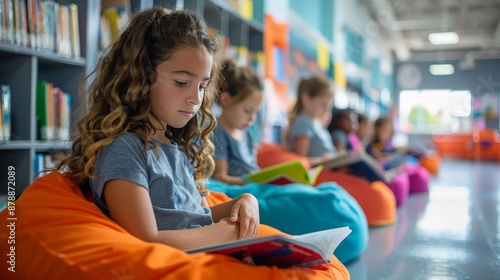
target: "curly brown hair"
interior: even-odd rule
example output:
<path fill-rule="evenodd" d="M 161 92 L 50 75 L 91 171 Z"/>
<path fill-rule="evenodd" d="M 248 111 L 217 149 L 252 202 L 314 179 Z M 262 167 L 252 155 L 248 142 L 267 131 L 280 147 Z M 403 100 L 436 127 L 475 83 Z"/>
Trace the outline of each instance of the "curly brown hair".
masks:
<path fill-rule="evenodd" d="M 95 175 L 94 164 L 102 148 L 112 143 L 113 139 L 129 132 L 135 133 L 144 144 L 144 150 L 159 147 L 150 139 L 156 129 L 147 117 L 151 111 L 149 96 L 151 86 L 157 79 L 157 66 L 170 58 L 178 50 L 185 47 L 204 47 L 213 57 L 211 81 L 207 89 L 200 110 L 183 128 L 174 128 L 167 125 L 165 129 L 167 137 L 183 148 L 195 171 L 194 177 L 197 183 L 202 187 L 203 179 L 210 176 L 214 168 L 214 162 L 211 156 L 215 148 L 209 138 L 216 121 L 210 110 L 215 95 L 218 78 L 218 49 L 216 41 L 207 34 L 205 21 L 193 11 L 173 11 L 156 7 L 136 13 L 117 40 L 109 46 L 93 71 L 83 79 L 80 88 L 80 109 L 82 117 L 76 124 L 76 130 L 72 133 L 73 143 L 69 154 L 61 160 L 55 169 L 66 172 L 70 179 L 80 186 L 84 194 L 89 192 L 89 179 Z"/>

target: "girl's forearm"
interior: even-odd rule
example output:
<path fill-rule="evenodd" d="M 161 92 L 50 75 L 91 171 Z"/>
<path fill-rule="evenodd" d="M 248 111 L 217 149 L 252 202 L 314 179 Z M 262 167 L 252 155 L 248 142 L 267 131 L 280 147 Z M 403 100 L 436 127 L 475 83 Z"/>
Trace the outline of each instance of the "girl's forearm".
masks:
<path fill-rule="evenodd" d="M 243 185 L 243 180 L 239 177 L 227 175 L 218 175 L 213 178 L 230 185 Z"/>
<path fill-rule="evenodd" d="M 214 222 L 218 222 L 222 219 L 228 217 L 232 208 L 236 202 L 239 198 L 238 196 L 237 198 L 210 207 L 212 215 L 212 220 L 213 218 Z"/>
<path fill-rule="evenodd" d="M 239 230 L 239 223 L 234 223 L 224 220 L 224 221 L 200 228 L 181 230 L 174 230 L 158 231 L 158 234 L 150 240 L 145 240 L 147 241 L 161 243 L 183 250 L 187 250 L 202 247 L 238 240 Z"/>

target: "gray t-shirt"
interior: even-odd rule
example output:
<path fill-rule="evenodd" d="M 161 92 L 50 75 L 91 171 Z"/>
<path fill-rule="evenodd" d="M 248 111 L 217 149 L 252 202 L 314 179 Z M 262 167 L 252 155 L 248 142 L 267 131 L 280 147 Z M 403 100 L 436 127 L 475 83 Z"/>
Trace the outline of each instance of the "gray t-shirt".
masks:
<path fill-rule="evenodd" d="M 299 114 L 295 119 L 290 128 L 289 141 L 292 151 L 297 151 L 294 143 L 295 138 L 301 136 L 307 136 L 310 140 L 309 150 L 307 157 L 320 157 L 326 154 L 331 154 L 335 153 L 335 149 L 333 145 L 333 141 L 330 134 L 328 130 L 319 123 L 314 121 L 310 118 L 303 114 Z"/>
<path fill-rule="evenodd" d="M 201 196 L 197 189 L 194 177 L 194 170 L 183 151 L 175 144 L 167 144 L 154 140 L 159 146 L 158 154 L 152 148 L 143 152 L 144 145 L 134 133 L 127 133 L 115 139 L 110 145 L 103 147 L 95 162 L 96 178 L 90 180 L 90 185 L 94 194 L 94 201 L 103 212 L 109 216 L 108 208 L 102 194 L 105 183 L 109 180 L 116 179 L 127 180 L 140 185 L 148 190 L 157 224 L 159 230 L 168 230 L 198 228 L 209 225 L 213 223 L 210 209 L 201 206 Z"/>
<path fill-rule="evenodd" d="M 218 125 L 213 132 L 213 140 L 215 148 L 215 159 L 226 159 L 228 166 L 228 175 L 233 176 L 242 176 L 259 170 L 256 161 L 256 146 L 254 145 L 249 131 L 244 132 L 245 137 L 240 141 L 238 141 L 231 136 L 222 126 Z"/>

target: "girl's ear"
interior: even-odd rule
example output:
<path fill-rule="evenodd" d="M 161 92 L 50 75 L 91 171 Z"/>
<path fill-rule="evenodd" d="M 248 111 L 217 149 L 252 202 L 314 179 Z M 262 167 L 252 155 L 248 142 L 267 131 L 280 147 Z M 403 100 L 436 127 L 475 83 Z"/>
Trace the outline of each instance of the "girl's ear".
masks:
<path fill-rule="evenodd" d="M 220 102 L 221 106 L 226 106 L 230 104 L 232 100 L 232 99 L 229 93 L 225 91 L 221 93 L 220 98 Z"/>

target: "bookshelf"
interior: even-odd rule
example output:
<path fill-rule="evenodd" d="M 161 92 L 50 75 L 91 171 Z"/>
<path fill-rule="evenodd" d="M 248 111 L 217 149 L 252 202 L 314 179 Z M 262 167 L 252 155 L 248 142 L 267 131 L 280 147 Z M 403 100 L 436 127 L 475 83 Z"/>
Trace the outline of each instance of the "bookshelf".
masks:
<path fill-rule="evenodd" d="M 53 51 L 42 50 L 6 41 L 0 41 L 0 84 L 10 85 L 11 95 L 11 140 L 0 144 L 0 181 L 3 186 L 7 186 L 7 166 L 14 166 L 16 170 L 16 195 L 19 196 L 26 187 L 34 180 L 35 172 L 35 160 L 36 154 L 52 151 L 56 149 L 67 149 L 71 146 L 69 142 L 55 141 L 43 141 L 38 138 L 36 110 L 36 81 L 47 80 L 71 95 L 71 110 L 75 109 L 78 101 L 78 88 L 80 80 L 89 72 L 94 62 L 97 49 L 97 35 L 100 9 L 99 1 L 72 0 L 68 1 L 55 1 L 65 5 L 72 3 L 78 5 L 79 35 L 81 58 L 74 58 L 60 55 Z M 1 187 L 0 195 L 5 195 L 7 191 L 6 187 Z"/>

